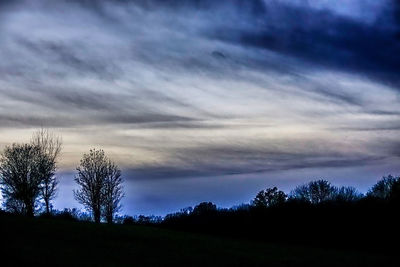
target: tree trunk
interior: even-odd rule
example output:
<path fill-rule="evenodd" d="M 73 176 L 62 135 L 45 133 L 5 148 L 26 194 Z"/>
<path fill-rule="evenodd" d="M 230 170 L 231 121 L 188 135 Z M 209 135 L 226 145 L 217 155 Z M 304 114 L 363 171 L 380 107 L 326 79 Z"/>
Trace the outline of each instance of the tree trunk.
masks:
<path fill-rule="evenodd" d="M 34 207 L 33 203 L 32 203 L 29 201 L 27 201 L 26 204 L 26 215 L 29 217 L 33 217 L 34 215 Z"/>
<path fill-rule="evenodd" d="M 46 207 L 46 212 L 48 216 L 50 214 L 50 210 L 49 201 L 48 199 L 44 199 Z"/>
<path fill-rule="evenodd" d="M 93 214 L 95 223 L 100 223 L 101 215 L 100 210 L 97 210 L 97 209 L 93 211 Z"/>
<path fill-rule="evenodd" d="M 108 224 L 112 224 L 113 222 L 113 216 L 108 214 L 106 217 L 107 222 Z"/>

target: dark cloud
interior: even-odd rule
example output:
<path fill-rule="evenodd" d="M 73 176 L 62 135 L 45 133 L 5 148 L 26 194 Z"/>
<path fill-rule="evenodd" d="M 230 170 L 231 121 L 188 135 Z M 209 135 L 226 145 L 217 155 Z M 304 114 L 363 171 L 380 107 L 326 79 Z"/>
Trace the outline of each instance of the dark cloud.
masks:
<path fill-rule="evenodd" d="M 392 83 L 398 86 L 400 79 L 398 73 L 400 68 L 399 15 L 399 5 L 397 0 L 389 1 L 386 8 L 372 24 L 367 22 L 339 15 L 328 9 L 321 10 L 313 9 L 311 4 L 304 0 L 303 5 L 294 5 L 284 1 L 268 1 L 256 0 L 252 1 L 240 0 L 224 0 L 220 1 L 202 0 L 172 0 L 166 1 L 154 0 L 152 1 L 131 1 L 135 4 L 151 10 L 162 8 L 170 9 L 174 12 L 192 12 L 202 16 L 207 16 L 211 19 L 210 23 L 204 33 L 214 38 L 247 46 L 251 46 L 270 50 L 296 57 L 317 64 L 315 67 L 322 66 L 361 73 L 384 82 Z M 102 6 L 103 1 L 77 1 L 90 8 Z M 213 56 L 219 55 L 219 59 L 224 54 L 214 50 Z M 126 1 L 110 1 L 119 4 L 126 4 Z M 230 17 L 224 22 L 219 18 L 223 17 Z M 187 65 L 193 65 L 192 61 Z"/>
<path fill-rule="evenodd" d="M 94 90 L 64 88 L 62 91 L 55 88 L 48 88 L 39 86 L 31 91 L 18 91 L 8 90 L 0 91 L 10 99 L 18 101 L 35 107 L 31 109 L 29 113 L 24 110 L 19 110 L 10 109 L 8 114 L 0 116 L 0 120 L 2 127 L 11 126 L 21 126 L 25 125 L 31 127 L 65 127 L 106 124 L 146 124 L 159 123 L 170 124 L 171 128 L 173 124 L 182 125 L 198 119 L 180 115 L 169 114 L 163 111 L 159 111 L 155 108 L 143 103 L 140 99 L 136 99 L 130 96 L 124 97 L 118 94 L 110 93 L 100 93 Z M 164 97 L 161 92 L 157 97 L 156 100 L 167 104 L 171 100 L 175 105 L 177 101 L 172 101 L 169 97 Z M 45 113 L 44 108 L 50 111 Z M 144 92 L 142 97 L 146 96 L 146 92 Z M 149 91 L 149 95 L 154 94 Z M 80 113 L 80 117 L 75 115 Z"/>
<path fill-rule="evenodd" d="M 265 144 L 265 146 L 251 147 L 251 145 L 242 145 L 232 144 L 229 146 L 220 146 L 216 145 L 210 146 L 205 145 L 201 147 L 176 150 L 171 154 L 171 159 L 178 160 L 178 162 L 147 166 L 127 170 L 127 176 L 133 179 L 165 179 L 191 177 L 218 176 L 244 174 L 265 173 L 290 170 L 313 168 L 339 168 L 352 167 L 377 164 L 385 160 L 386 156 L 380 155 L 366 155 L 358 152 L 350 153 L 341 152 L 332 148 L 332 144 L 327 143 L 323 146 L 319 142 L 307 141 L 304 140 L 301 144 L 295 144 L 295 142 L 277 141 L 271 144 Z M 277 143 L 281 143 L 278 148 L 273 148 Z"/>
<path fill-rule="evenodd" d="M 9 128 L 45 127 L 51 127 L 49 128 L 57 127 L 55 128 L 62 127 L 66 127 L 66 125 L 72 127 L 80 125 L 76 120 L 67 117 L 59 116 L 55 117 L 43 115 L 42 116 L 38 115 L 22 114 L 10 114 L 8 115 L 0 115 L 0 128 L 6 129 Z"/>
<path fill-rule="evenodd" d="M 171 117 L 171 120 L 163 119 L 165 120 L 154 120 L 151 122 L 150 120 L 146 120 L 146 122 L 137 126 L 143 129 L 211 129 L 209 130 L 216 129 L 223 129 L 227 127 L 246 127 L 246 125 L 233 126 L 231 125 L 227 126 L 216 123 L 212 123 L 205 121 L 198 121 L 191 119 L 183 117 Z"/>
<path fill-rule="evenodd" d="M 141 124 L 143 123 L 147 124 L 160 123 L 164 123 L 172 127 L 177 128 L 172 125 L 185 125 L 189 122 L 193 120 L 192 118 L 180 116 L 171 115 L 163 114 L 146 114 L 130 115 L 113 114 L 104 116 L 104 120 L 115 123 L 137 124 Z"/>
<path fill-rule="evenodd" d="M 364 75 L 395 86 L 399 86 L 400 80 L 398 72 L 400 68 L 399 9 L 398 1 L 392 0 L 373 24 L 340 15 L 326 9 L 322 10 L 313 9 L 305 1 L 303 5 L 294 5 L 284 1 L 264 1 L 260 0 L 248 1 L 243 0 L 223 1 L 198 0 L 194 1 L 179 0 L 161 1 L 155 0 L 151 1 L 134 1 L 130 3 L 154 10 L 161 8 L 170 9 L 170 13 L 181 12 L 198 13 L 199 17 L 210 18 L 210 23 L 204 22 L 206 27 L 200 31 L 207 36 L 220 40 L 235 43 L 241 46 L 267 49 L 315 64 L 315 68 L 332 68 Z M 211 65 L 193 58 L 188 60 L 184 67 L 210 69 Z M 90 8 L 102 6 L 103 1 L 77 1 Z M 219 51 L 212 51 L 212 57 L 225 58 L 225 54 Z M 110 1 L 120 5 L 126 4 L 126 1 Z M 268 60 L 263 62 L 266 68 L 271 64 Z M 223 16 L 230 18 L 224 21 L 219 18 Z"/>
<path fill-rule="evenodd" d="M 379 20 L 372 25 L 345 17 L 336 15 L 328 11 L 318 11 L 307 8 L 291 6 L 283 4 L 267 6 L 264 13 L 255 16 L 251 26 L 243 28 L 233 26 L 215 31 L 212 37 L 248 46 L 252 46 L 275 51 L 309 61 L 320 66 L 361 73 L 373 78 L 398 86 L 400 81 L 398 71 L 400 67 L 400 46 L 397 27 L 381 26 Z M 381 16 L 393 17 L 398 15 L 385 13 Z"/>
<path fill-rule="evenodd" d="M 190 177 L 207 177 L 246 174 L 251 174 L 276 172 L 300 169 L 309 169 L 316 168 L 320 169 L 322 174 L 324 168 L 338 168 L 355 167 L 378 164 L 385 160 L 385 157 L 371 156 L 357 157 L 359 158 L 334 159 L 312 158 L 307 155 L 308 158 L 299 159 L 293 157 L 299 155 L 293 155 L 292 162 L 287 162 L 288 158 L 284 158 L 285 162 L 280 165 L 278 160 L 273 160 L 273 164 L 270 158 L 264 158 L 264 162 L 270 162 L 264 166 L 254 166 L 252 161 L 247 161 L 248 166 L 243 166 L 232 164 L 232 166 L 211 164 L 201 164 L 195 167 L 190 168 L 186 168 L 170 166 L 150 166 L 124 170 L 127 179 L 137 180 L 150 179 L 148 180 L 157 179 L 167 180 L 170 179 L 180 179 Z"/>

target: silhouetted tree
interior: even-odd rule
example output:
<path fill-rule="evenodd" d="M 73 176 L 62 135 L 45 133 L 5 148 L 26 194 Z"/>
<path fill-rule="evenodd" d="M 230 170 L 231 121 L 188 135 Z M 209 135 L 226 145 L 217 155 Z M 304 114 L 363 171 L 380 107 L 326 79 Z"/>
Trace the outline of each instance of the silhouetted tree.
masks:
<path fill-rule="evenodd" d="M 122 224 L 127 225 L 131 225 L 135 223 L 135 219 L 131 216 L 125 216 L 123 220 Z"/>
<path fill-rule="evenodd" d="M 80 164 L 77 169 L 78 173 L 75 178 L 76 183 L 80 186 L 79 190 L 74 190 L 74 197 L 89 210 L 91 211 L 95 222 L 100 223 L 102 212 L 108 222 L 112 222 L 113 215 L 120 207 L 119 202 L 123 196 L 122 189 L 122 182 L 120 170 L 118 168 L 112 161 L 107 158 L 103 150 L 92 149 L 88 154 L 84 154 Z"/>
<path fill-rule="evenodd" d="M 50 215 L 50 201 L 55 197 L 58 183 L 58 180 L 55 174 L 57 167 L 57 160 L 60 154 L 61 150 L 62 142 L 60 137 L 56 136 L 45 129 L 41 129 L 33 134 L 31 143 L 40 149 L 42 154 L 46 156 L 47 161 L 48 161 L 46 165 L 42 165 L 40 171 L 42 179 L 40 194 L 40 196 L 43 200 L 45 205 L 46 213 Z"/>
<path fill-rule="evenodd" d="M 115 213 L 119 211 L 121 208 L 120 202 L 123 197 L 123 192 L 121 172 L 116 164 L 109 160 L 108 159 L 107 168 L 107 174 L 105 178 L 103 189 L 103 201 L 102 205 L 103 213 L 107 223 L 112 223 Z"/>
<path fill-rule="evenodd" d="M 278 190 L 277 186 L 272 188 L 268 188 L 265 190 L 263 190 L 258 193 L 253 201 L 253 205 L 256 207 L 263 208 L 281 205 L 282 204 L 286 201 L 287 196 L 286 195 L 283 191 Z"/>
<path fill-rule="evenodd" d="M 313 181 L 309 183 L 309 187 L 311 200 L 311 203 L 316 204 L 332 199 L 335 193 L 336 189 L 335 187 L 331 185 L 329 181 L 323 180 L 316 180 L 318 181 Z"/>
<path fill-rule="evenodd" d="M 335 201 L 346 202 L 352 202 L 360 200 L 363 196 L 363 194 L 358 191 L 355 187 L 345 186 L 343 186 L 339 188 L 338 187 L 335 193 L 334 199 Z"/>
<path fill-rule="evenodd" d="M 13 198 L 9 198 L 5 200 L 3 205 L 7 211 L 18 214 L 24 214 L 25 212 L 25 207 L 24 203 L 20 200 L 18 200 Z"/>
<path fill-rule="evenodd" d="M 74 190 L 74 194 L 75 198 L 89 210 L 92 212 L 95 222 L 99 223 L 101 218 L 102 198 L 102 191 L 103 187 L 108 171 L 107 165 L 108 161 L 103 150 L 98 150 L 92 149 L 88 154 L 84 154 L 79 166 L 77 168 L 78 173 L 75 178 L 76 183 L 80 186 L 80 190 Z"/>
<path fill-rule="evenodd" d="M 56 218 L 64 220 L 73 221 L 77 221 L 79 218 L 78 210 L 75 208 L 72 209 L 64 208 L 64 210 L 57 212 L 52 216 L 55 218 Z"/>
<path fill-rule="evenodd" d="M 310 202 L 311 197 L 310 196 L 310 191 L 308 185 L 302 185 L 298 186 L 290 192 L 289 197 L 290 199 L 295 200 L 306 202 Z"/>
<path fill-rule="evenodd" d="M 290 194 L 290 198 L 308 202 L 314 204 L 318 204 L 325 201 L 330 200 L 334 197 L 337 189 L 333 186 L 327 181 L 321 179 L 316 181 L 311 181 L 310 183 L 296 187 Z"/>
<path fill-rule="evenodd" d="M 397 177 L 395 182 L 392 185 L 391 192 L 389 198 L 389 200 L 397 204 L 400 204 L 400 177 Z"/>
<path fill-rule="evenodd" d="M 29 216 L 33 216 L 34 214 L 35 204 L 41 191 L 41 185 L 43 181 L 43 170 L 47 169 L 51 162 L 47 155 L 42 153 L 42 151 L 38 146 L 31 144 L 14 144 L 11 146 L 7 146 L 4 151 L 0 160 L 0 183 L 3 197 L 5 200 L 5 204 L 6 208 L 23 213 Z"/>
<path fill-rule="evenodd" d="M 216 205 L 211 202 L 202 202 L 193 208 L 192 214 L 199 215 L 207 214 L 212 213 L 216 211 L 217 211 L 217 209 Z"/>
<path fill-rule="evenodd" d="M 137 216 L 134 216 L 137 218 L 134 218 L 134 223 L 142 225 L 147 225 L 158 224 L 162 221 L 162 217 L 160 216 L 156 216 L 152 215 L 150 216 L 141 215 Z M 129 224 L 129 221 L 126 223 L 124 224 Z"/>
<path fill-rule="evenodd" d="M 393 177 L 392 175 L 388 175 L 386 178 L 385 176 L 379 181 L 368 191 L 367 196 L 370 197 L 386 200 L 389 198 L 392 191 L 392 188 L 398 179 L 398 178 Z"/>
<path fill-rule="evenodd" d="M 193 210 L 193 208 L 189 206 L 189 207 L 184 208 L 180 209 L 179 213 L 183 215 L 189 215 Z"/>
<path fill-rule="evenodd" d="M 231 211 L 248 211 L 250 210 L 252 206 L 251 204 L 244 203 L 242 204 L 236 205 L 230 208 Z"/>

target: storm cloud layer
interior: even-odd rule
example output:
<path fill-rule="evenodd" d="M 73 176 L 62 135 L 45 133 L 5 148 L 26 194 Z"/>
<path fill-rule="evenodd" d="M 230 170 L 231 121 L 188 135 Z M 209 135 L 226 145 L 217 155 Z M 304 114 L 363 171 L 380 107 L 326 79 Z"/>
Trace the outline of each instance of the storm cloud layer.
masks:
<path fill-rule="evenodd" d="M 72 186 L 72 173 L 82 154 L 92 147 L 103 148 L 123 169 L 127 183 L 126 191 L 135 194 L 135 199 L 127 198 L 125 205 L 130 212 L 160 212 L 220 194 L 217 200 L 226 205 L 249 197 L 264 184 L 286 184 L 282 173 L 289 173 L 287 179 L 294 181 L 312 179 L 316 169 L 335 182 L 336 171 L 351 170 L 354 180 L 348 182 L 365 186 L 371 184 L 372 176 L 362 179 L 366 172 L 359 169 L 374 166 L 376 170 L 398 171 L 400 152 L 400 35 L 399 2 L 394 0 L 371 1 L 359 0 L 347 1 L 189 0 L 111 1 L 70 0 L 61 1 L 40 0 L 36 1 L 0 1 L 0 143 L 2 147 L 9 143 L 26 141 L 34 129 L 45 126 L 64 136 L 64 153 L 62 162 L 65 190 Z M 64 205 L 71 196 L 61 191 L 60 205 Z M 176 188 L 191 192 L 192 198 L 185 192 L 179 197 Z M 256 177 L 251 182 L 244 179 L 245 175 Z M 169 200 L 173 201 L 163 208 L 158 205 Z"/>

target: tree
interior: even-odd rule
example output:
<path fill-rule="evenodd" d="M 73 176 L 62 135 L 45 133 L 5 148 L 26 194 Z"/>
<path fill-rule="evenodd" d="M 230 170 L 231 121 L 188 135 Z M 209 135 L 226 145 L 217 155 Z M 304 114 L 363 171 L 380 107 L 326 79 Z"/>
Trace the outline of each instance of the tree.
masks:
<path fill-rule="evenodd" d="M 191 206 L 188 207 L 180 209 L 179 214 L 184 215 L 188 215 L 192 213 L 193 209 Z"/>
<path fill-rule="evenodd" d="M 217 210 L 217 209 L 216 205 L 211 202 L 201 202 L 201 203 L 195 206 L 192 212 L 192 214 L 197 215 L 207 215 L 211 213 L 215 213 Z"/>
<path fill-rule="evenodd" d="M 119 211 L 121 208 L 120 202 L 124 195 L 123 192 L 121 172 L 118 168 L 119 167 L 109 160 L 107 165 L 107 175 L 104 182 L 103 193 L 103 203 L 102 207 L 104 216 L 107 222 L 112 224 L 115 213 Z"/>
<path fill-rule="evenodd" d="M 307 202 L 314 204 L 318 204 L 331 199 L 335 196 L 335 193 L 337 189 L 333 186 L 328 181 L 320 179 L 316 181 L 312 181 L 307 184 L 296 187 L 290 194 L 290 198 L 299 200 Z"/>
<path fill-rule="evenodd" d="M 336 188 L 330 184 L 330 182 L 320 179 L 322 180 L 313 181 L 309 183 L 309 186 L 311 203 L 316 204 L 329 200 L 333 198 L 336 191 Z"/>
<path fill-rule="evenodd" d="M 42 151 L 39 147 L 32 144 L 14 144 L 11 146 L 7 146 L 4 151 L 0 160 L 0 182 L 2 194 L 5 201 L 6 208 L 12 211 L 22 213 L 30 216 L 34 216 L 35 205 L 41 189 L 42 179 L 42 171 L 48 168 L 50 160 Z"/>
<path fill-rule="evenodd" d="M 78 173 L 75 178 L 76 183 L 80 186 L 79 190 L 74 190 L 74 195 L 77 201 L 84 205 L 92 214 L 96 223 L 100 222 L 102 214 L 105 214 L 107 221 L 112 222 L 113 215 L 120 207 L 120 201 L 123 196 L 122 189 L 122 181 L 120 171 L 114 163 L 108 159 L 103 150 L 92 149 L 88 154 L 84 154 L 79 166 L 77 168 Z"/>
<path fill-rule="evenodd" d="M 278 190 L 277 186 L 272 188 L 268 188 L 265 190 L 263 190 L 258 193 L 253 201 L 253 205 L 256 207 L 261 207 L 261 208 L 277 206 L 283 204 L 286 200 L 287 196 L 286 195 L 283 191 Z"/>
<path fill-rule="evenodd" d="M 387 200 L 390 196 L 392 191 L 393 186 L 399 178 L 396 178 L 389 174 L 386 178 L 385 176 L 379 181 L 368 191 L 367 196 L 370 197 Z"/>
<path fill-rule="evenodd" d="M 342 202 L 354 202 L 359 200 L 364 196 L 354 187 L 347 186 L 343 186 L 339 188 L 336 191 L 334 199 L 337 201 Z"/>
<path fill-rule="evenodd" d="M 101 216 L 102 196 L 102 191 L 106 176 L 107 176 L 107 160 L 103 150 L 94 150 L 90 150 L 89 154 L 84 154 L 79 166 L 77 168 L 78 173 L 75 179 L 76 183 L 80 186 L 80 189 L 76 191 L 74 189 L 74 195 L 77 201 L 84 205 L 87 209 L 91 211 L 95 222 L 99 224 Z"/>
<path fill-rule="evenodd" d="M 40 196 L 45 203 L 46 213 L 49 214 L 50 212 L 50 201 L 55 197 L 57 189 L 58 180 L 55 174 L 57 167 L 57 160 L 61 152 L 62 144 L 61 138 L 51 133 L 45 129 L 41 129 L 33 134 L 31 142 L 34 146 L 38 147 L 43 155 L 46 155 L 47 161 L 48 159 L 47 165 L 43 165 L 44 168 L 40 170 L 42 178 L 41 188 L 40 192 Z"/>
<path fill-rule="evenodd" d="M 389 198 L 390 201 L 396 203 L 396 204 L 400 204 L 400 177 L 397 177 L 395 182 L 392 185 L 391 192 Z"/>
<path fill-rule="evenodd" d="M 289 198 L 293 200 L 296 200 L 304 202 L 310 202 L 311 196 L 310 198 L 310 193 L 308 185 L 302 185 L 298 186 L 290 192 Z"/>
<path fill-rule="evenodd" d="M 12 213 L 18 214 L 22 214 L 26 213 L 25 210 L 25 206 L 23 202 L 14 198 L 7 198 L 6 200 L 5 198 L 4 204 L 3 204 L 6 210 Z"/>

